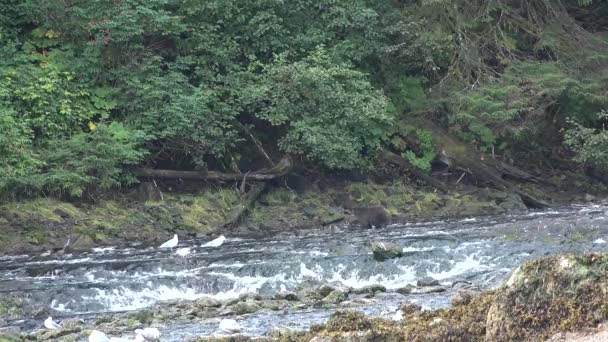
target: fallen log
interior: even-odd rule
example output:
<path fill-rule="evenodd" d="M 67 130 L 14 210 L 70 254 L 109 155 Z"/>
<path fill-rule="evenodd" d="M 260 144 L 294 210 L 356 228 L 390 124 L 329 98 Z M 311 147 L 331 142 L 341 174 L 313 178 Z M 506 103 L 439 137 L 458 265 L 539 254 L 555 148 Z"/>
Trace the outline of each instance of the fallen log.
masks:
<path fill-rule="evenodd" d="M 412 176 L 425 182 L 429 185 L 445 193 L 449 191 L 448 187 L 442 182 L 420 171 L 413 167 L 403 158 L 397 154 L 389 151 L 384 150 L 382 154 L 382 158 L 386 161 L 392 164 L 408 169 L 408 171 Z"/>
<path fill-rule="evenodd" d="M 159 169 L 142 168 L 134 171 L 135 175 L 139 177 L 149 177 L 173 179 L 224 181 L 235 180 L 242 180 L 246 177 L 247 180 L 256 181 L 264 181 L 273 179 L 284 176 L 290 172 L 293 166 L 292 158 L 286 155 L 276 164 L 272 168 L 259 170 L 260 171 L 245 173 L 224 173 L 216 171 L 186 171 Z"/>
<path fill-rule="evenodd" d="M 497 187 L 510 192 L 515 193 L 520 196 L 523 202 L 530 208 L 546 208 L 550 205 L 537 198 L 508 180 L 515 180 L 547 184 L 549 183 L 524 171 L 493 158 L 487 160 L 480 157 L 479 153 L 462 142 L 452 136 L 445 130 L 432 123 L 427 121 L 424 126 L 433 133 L 434 144 L 441 149 L 453 168 L 461 168 L 467 170 L 476 178 L 480 181 L 492 184 Z"/>

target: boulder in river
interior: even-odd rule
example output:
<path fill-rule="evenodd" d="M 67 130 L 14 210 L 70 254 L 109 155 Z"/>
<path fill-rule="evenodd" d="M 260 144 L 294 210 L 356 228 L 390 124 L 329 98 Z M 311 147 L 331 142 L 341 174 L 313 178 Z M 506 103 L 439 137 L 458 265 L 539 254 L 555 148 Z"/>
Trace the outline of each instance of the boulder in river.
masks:
<path fill-rule="evenodd" d="M 390 259 L 397 258 L 403 256 L 403 251 L 401 246 L 395 243 L 382 241 L 371 241 L 370 243 L 371 249 L 373 253 L 374 259 L 378 261 L 384 261 Z"/>
<path fill-rule="evenodd" d="M 322 299 L 322 303 L 327 304 L 338 304 L 348 299 L 348 294 L 345 292 L 339 289 L 335 289 L 330 293 Z"/>

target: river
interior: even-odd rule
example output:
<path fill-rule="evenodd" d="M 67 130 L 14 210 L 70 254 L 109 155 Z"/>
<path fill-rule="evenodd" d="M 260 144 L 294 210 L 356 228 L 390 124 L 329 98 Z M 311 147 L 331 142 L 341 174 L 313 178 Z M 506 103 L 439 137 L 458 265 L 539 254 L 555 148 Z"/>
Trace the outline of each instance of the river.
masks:
<path fill-rule="evenodd" d="M 202 248 L 203 240 L 181 240 L 179 247 L 192 247 L 192 253 L 185 258 L 175 255 L 174 251 L 142 246 L 123 249 L 106 248 L 59 256 L 22 255 L 0 258 L 0 296 L 18 297 L 29 303 L 46 306 L 56 319 L 80 317 L 86 320 L 104 313 L 130 311 L 149 307 L 166 300 L 193 299 L 208 296 L 223 300 L 237 297 L 245 292 L 271 296 L 283 285 L 288 289 L 296 289 L 303 281 L 339 282 L 354 289 L 378 283 L 392 290 L 432 277 L 448 288 L 447 292 L 422 295 L 401 295 L 390 291 L 356 308 L 371 315 L 390 317 L 401 303 L 414 301 L 430 309 L 448 306 L 454 283 L 467 282 L 481 289 L 496 287 L 511 271 L 525 260 L 553 254 L 606 251 L 608 238 L 608 208 L 601 206 L 574 206 L 556 210 L 487 217 L 399 224 L 376 230 L 357 230 L 342 226 L 339 232 L 315 232 L 254 240 L 229 238 L 220 248 Z M 324 321 L 334 309 L 309 309 L 256 313 L 238 317 L 246 335 L 261 336 L 278 325 L 295 329 L 306 329 L 312 324 Z M 218 319 L 208 319 L 195 323 L 167 322 L 160 328 L 167 341 L 181 341 L 193 336 L 212 336 L 217 327 Z M 374 261 L 368 246 L 370 239 L 393 241 L 403 245 L 404 257 L 383 262 Z M 39 328 L 41 322 L 29 316 L 7 321 L 28 330 Z"/>

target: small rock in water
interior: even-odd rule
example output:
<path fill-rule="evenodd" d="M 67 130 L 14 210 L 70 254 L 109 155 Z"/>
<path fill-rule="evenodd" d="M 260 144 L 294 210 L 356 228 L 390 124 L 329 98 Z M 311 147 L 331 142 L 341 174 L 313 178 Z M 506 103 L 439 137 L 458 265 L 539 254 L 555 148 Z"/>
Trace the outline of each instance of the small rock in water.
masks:
<path fill-rule="evenodd" d="M 348 299 L 348 295 L 347 293 L 342 291 L 343 290 L 336 289 L 330 293 L 325 297 L 322 300 L 323 303 L 328 304 L 338 304 Z"/>
<path fill-rule="evenodd" d="M 240 315 L 252 313 L 259 311 L 261 308 L 257 303 L 247 300 L 249 301 L 241 302 L 237 303 L 231 306 L 230 308 L 235 314 Z"/>
<path fill-rule="evenodd" d="M 373 284 L 375 285 L 369 285 L 358 289 L 354 289 L 352 293 L 359 294 L 367 294 L 373 296 L 374 296 L 378 293 L 382 293 L 387 291 L 386 287 L 383 286 L 378 284 Z"/>
<path fill-rule="evenodd" d="M 219 307 L 223 304 L 221 302 L 213 298 L 209 297 L 205 297 L 198 299 L 194 302 L 197 307 L 205 308 L 214 307 Z"/>
<path fill-rule="evenodd" d="M 380 241 L 371 241 L 370 243 L 373 254 L 375 260 L 380 261 L 384 261 L 389 259 L 398 258 L 404 255 L 401 246 L 395 243 Z"/>
<path fill-rule="evenodd" d="M 419 287 L 423 287 L 436 286 L 440 285 L 439 281 L 435 279 L 431 278 L 424 278 L 426 279 L 421 279 L 417 281 L 417 286 Z"/>

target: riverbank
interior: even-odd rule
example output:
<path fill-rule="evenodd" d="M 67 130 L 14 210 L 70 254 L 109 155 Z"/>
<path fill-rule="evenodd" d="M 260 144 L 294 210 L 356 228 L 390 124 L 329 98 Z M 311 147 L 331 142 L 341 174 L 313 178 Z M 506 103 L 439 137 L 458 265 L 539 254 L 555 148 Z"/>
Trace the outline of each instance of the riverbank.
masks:
<path fill-rule="evenodd" d="M 106 246 L 155 245 L 169 238 L 175 233 L 185 238 L 213 237 L 223 233 L 228 236 L 261 238 L 285 233 L 296 234 L 310 230 L 331 230 L 338 226 L 356 228 L 362 218 L 353 208 L 382 207 L 392 223 L 437 219 L 460 218 L 520 212 L 528 209 L 518 195 L 498 190 L 467 185 L 455 186 L 447 193 L 406 181 L 397 181 L 389 183 L 353 182 L 333 183 L 327 180 L 314 182 L 307 179 L 301 179 L 270 188 L 252 205 L 247 214 L 233 226 L 224 225 L 243 202 L 237 187 L 210 186 L 192 191 L 174 191 L 170 187 L 147 189 L 142 196 L 141 188 L 99 198 L 94 201 L 66 201 L 50 198 L 27 199 L 0 204 L 0 255 L 66 252 L 62 249 L 70 238 L 68 250 L 77 251 Z M 525 189 L 541 199 L 551 199 L 550 205 L 557 207 L 573 203 L 601 201 L 604 187 L 583 177 L 570 175 L 552 178 L 553 186 L 526 183 Z"/>

